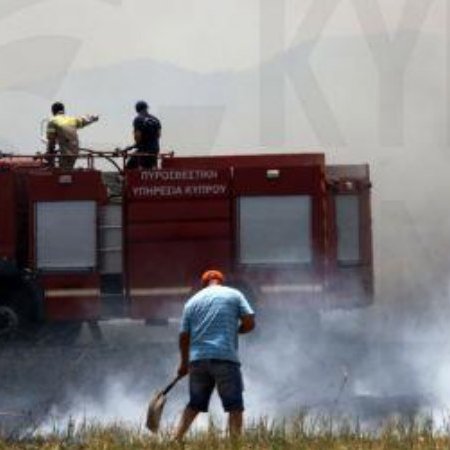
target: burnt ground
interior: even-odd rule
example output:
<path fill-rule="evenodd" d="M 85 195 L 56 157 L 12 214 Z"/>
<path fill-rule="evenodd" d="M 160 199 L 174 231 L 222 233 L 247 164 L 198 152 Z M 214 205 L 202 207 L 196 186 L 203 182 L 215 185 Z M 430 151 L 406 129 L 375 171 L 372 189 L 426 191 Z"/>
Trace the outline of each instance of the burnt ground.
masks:
<path fill-rule="evenodd" d="M 73 343 L 59 343 L 56 338 L 42 340 L 20 339 L 1 343 L 0 356 L 0 425 L 5 433 L 19 434 L 37 429 L 50 420 L 56 422 L 67 414 L 80 413 L 86 417 L 90 417 L 89 408 L 84 405 L 106 403 L 115 384 L 124 392 L 144 394 L 142 402 L 146 403 L 148 395 L 155 390 L 173 374 L 176 363 L 176 331 L 165 327 L 155 328 L 125 323 L 103 325 L 104 339 L 100 342 L 95 341 L 87 328 L 83 328 L 80 337 Z M 78 402 L 80 411 L 76 411 Z"/>
<path fill-rule="evenodd" d="M 24 339 L 0 344 L 0 429 L 4 435 L 16 437 L 26 436 L 37 430 L 44 430 L 66 426 L 68 420 L 97 420 L 103 423 L 120 420 L 135 425 L 142 425 L 149 396 L 173 377 L 177 362 L 177 326 L 161 327 L 147 327 L 141 324 L 119 322 L 102 325 L 104 337 L 101 343 L 93 340 L 88 329 L 84 327 L 79 338 L 70 345 Z M 395 413 L 408 415 L 425 411 L 434 405 L 433 395 L 423 388 L 417 373 L 405 359 L 405 343 L 368 340 L 356 335 L 325 333 L 306 340 L 304 336 L 292 335 L 286 340 L 282 331 L 278 334 L 257 335 L 244 341 L 241 349 L 249 415 L 279 417 L 305 411 L 315 414 L 347 414 L 365 421 L 379 421 Z M 187 381 L 182 381 L 172 394 L 165 412 L 166 422 L 171 424 L 187 399 Z M 214 414 L 220 414 L 220 405 L 216 397 L 212 406 Z M 427 344 L 423 344 L 420 351 L 427 353 Z"/>

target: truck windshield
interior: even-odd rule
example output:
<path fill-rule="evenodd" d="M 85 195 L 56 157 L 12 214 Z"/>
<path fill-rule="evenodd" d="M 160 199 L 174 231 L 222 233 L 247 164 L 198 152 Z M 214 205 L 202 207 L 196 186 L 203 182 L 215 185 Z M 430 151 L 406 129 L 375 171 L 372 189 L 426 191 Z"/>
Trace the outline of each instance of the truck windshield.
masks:
<path fill-rule="evenodd" d="M 291 196 L 246 196 L 240 197 L 238 202 L 239 214 L 239 223 L 240 263 L 247 264 L 312 263 L 311 230 L 311 197 L 301 195 L 293 195 Z"/>

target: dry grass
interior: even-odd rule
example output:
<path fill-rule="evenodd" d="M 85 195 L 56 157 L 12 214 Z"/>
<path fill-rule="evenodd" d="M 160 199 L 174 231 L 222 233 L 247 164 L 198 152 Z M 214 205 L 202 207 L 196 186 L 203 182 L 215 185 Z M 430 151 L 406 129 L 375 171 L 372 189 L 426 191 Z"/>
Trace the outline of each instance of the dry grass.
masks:
<path fill-rule="evenodd" d="M 187 450 L 238 450 L 242 449 L 275 450 L 386 450 L 413 450 L 450 449 L 450 428 L 441 428 L 438 432 L 431 419 L 415 418 L 393 420 L 376 430 L 362 431 L 360 423 L 341 420 L 337 423 L 325 418 L 309 419 L 301 414 L 297 419 L 286 422 L 274 423 L 264 420 L 249 427 L 242 438 L 236 441 L 229 440 L 211 421 L 208 430 L 190 435 L 183 445 L 173 443 L 168 433 L 157 437 L 149 435 L 142 430 L 119 425 L 106 427 L 84 424 L 76 430 L 70 424 L 66 430 L 19 440 L 0 440 L 0 449 L 34 450 L 81 449 L 103 450 L 116 449 L 151 449 L 158 450 L 183 448 Z"/>

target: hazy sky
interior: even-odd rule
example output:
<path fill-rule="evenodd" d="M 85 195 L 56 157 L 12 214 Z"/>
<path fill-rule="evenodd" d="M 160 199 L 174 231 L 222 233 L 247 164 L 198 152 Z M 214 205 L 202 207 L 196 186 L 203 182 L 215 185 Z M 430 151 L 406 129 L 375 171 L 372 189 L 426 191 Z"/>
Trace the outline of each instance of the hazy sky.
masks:
<path fill-rule="evenodd" d="M 383 119 L 380 108 L 392 109 L 385 103 L 391 91 L 406 93 L 391 99 L 395 108 L 406 107 L 394 116 L 404 125 L 404 139 L 384 142 L 384 147 L 420 144 L 446 145 L 446 70 L 447 14 L 444 0 L 321 0 L 317 1 L 283 0 L 256 0 L 216 2 L 208 0 L 84 0 L 73 2 L 66 0 L 1 0 L 0 5 L 0 115 L 0 138 L 16 147 L 29 149 L 36 144 L 36 121 L 47 114 L 48 104 L 56 98 L 65 100 L 72 111 L 81 113 L 84 105 L 102 114 L 105 122 L 88 132 L 88 142 L 112 142 L 128 139 L 129 125 L 126 119 L 138 94 L 148 99 L 158 114 L 171 116 L 173 108 L 214 107 L 221 109 L 219 123 L 213 137 L 195 125 L 188 136 L 168 126 L 164 134 L 166 145 L 182 149 L 185 142 L 201 143 L 202 149 L 233 147 L 254 148 L 267 145 L 261 137 L 261 128 L 266 128 L 271 102 L 284 89 L 285 97 L 272 107 L 277 115 L 284 104 L 284 135 L 277 129 L 276 146 L 289 148 L 318 147 L 343 147 L 344 159 L 353 147 L 377 148 L 385 136 L 380 136 L 379 124 Z M 329 131 L 330 121 L 320 119 L 320 110 L 313 111 L 321 101 L 328 108 L 335 128 Z M 311 82 L 303 78 L 302 68 L 310 71 L 323 99 L 311 94 Z M 113 82 L 119 65 L 123 69 L 121 85 Z M 263 65 L 274 66 L 261 82 Z M 111 82 L 108 102 L 101 95 Z M 289 72 L 289 64 L 301 67 L 293 74 Z M 144 68 L 153 74 L 149 79 Z"/>

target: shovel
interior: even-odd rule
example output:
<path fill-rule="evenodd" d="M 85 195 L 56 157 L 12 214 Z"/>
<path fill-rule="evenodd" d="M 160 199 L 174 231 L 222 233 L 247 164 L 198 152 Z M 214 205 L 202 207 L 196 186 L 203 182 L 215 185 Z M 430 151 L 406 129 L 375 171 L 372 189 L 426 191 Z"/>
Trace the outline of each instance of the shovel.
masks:
<path fill-rule="evenodd" d="M 146 423 L 147 428 L 154 433 L 158 431 L 163 410 L 165 404 L 167 399 L 167 395 L 182 377 L 178 376 L 161 391 L 155 394 L 153 398 L 152 398 L 148 407 Z"/>

